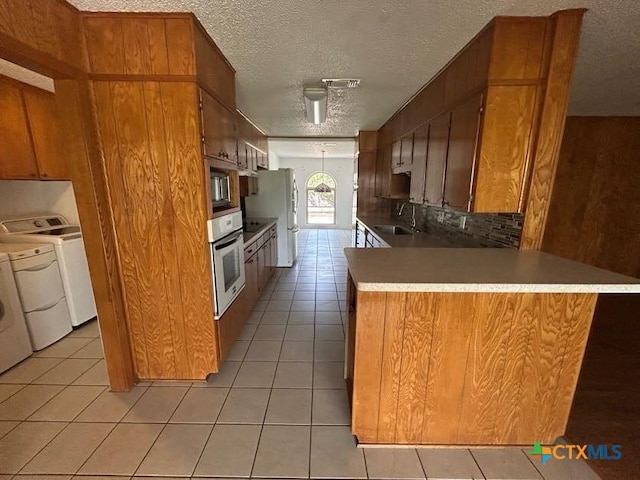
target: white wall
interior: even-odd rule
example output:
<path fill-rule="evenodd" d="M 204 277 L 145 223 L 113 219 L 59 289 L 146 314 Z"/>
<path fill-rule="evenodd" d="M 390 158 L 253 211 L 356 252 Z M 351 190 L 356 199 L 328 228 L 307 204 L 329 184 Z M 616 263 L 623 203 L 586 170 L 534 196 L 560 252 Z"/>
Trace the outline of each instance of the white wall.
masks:
<path fill-rule="evenodd" d="M 276 153 L 271 150 L 269 150 L 269 170 L 277 170 L 282 167 L 280 167 L 280 158 Z"/>
<path fill-rule="evenodd" d="M 0 219 L 6 219 L 50 213 L 63 214 L 70 223 L 79 223 L 78 214 L 72 184 L 68 181 L 58 181 L 0 180 Z"/>
<path fill-rule="evenodd" d="M 325 158 L 325 172 L 331 175 L 336 180 L 336 226 L 327 226 L 331 228 L 352 229 L 352 220 L 354 162 L 354 158 Z M 300 194 L 300 207 L 298 213 L 298 223 L 301 228 L 317 228 L 320 226 L 307 224 L 306 197 L 306 183 L 311 175 L 321 171 L 321 158 L 287 158 L 279 157 L 279 168 L 290 168 L 294 169 Z"/>

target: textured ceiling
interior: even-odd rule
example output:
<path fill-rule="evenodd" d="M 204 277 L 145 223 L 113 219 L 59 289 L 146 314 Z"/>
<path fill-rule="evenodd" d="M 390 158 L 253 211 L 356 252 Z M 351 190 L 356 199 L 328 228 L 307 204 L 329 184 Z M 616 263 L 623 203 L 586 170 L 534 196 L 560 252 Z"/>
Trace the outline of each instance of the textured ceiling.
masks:
<path fill-rule="evenodd" d="M 599 115 L 640 115 L 640 37 L 637 33 L 640 22 L 640 0 L 630 0 L 401 0 L 69 0 L 82 10 L 113 11 L 193 11 L 237 70 L 237 106 L 270 136 L 354 136 L 358 130 L 377 129 L 426 82 L 495 15 L 547 15 L 559 9 L 585 7 L 589 9 L 584 22 L 581 47 L 575 73 L 570 110 L 572 114 Z M 357 90 L 330 92 L 327 122 L 319 127 L 305 122 L 302 89 L 304 84 L 320 81 L 324 77 L 355 77 L 363 79 Z"/>
<path fill-rule="evenodd" d="M 354 160 L 356 151 L 356 143 L 354 139 L 350 138 L 324 138 L 320 140 L 312 140 L 301 138 L 269 138 L 269 150 L 276 152 L 279 158 L 320 158 L 323 150 L 325 150 L 325 158 L 344 158 Z"/>

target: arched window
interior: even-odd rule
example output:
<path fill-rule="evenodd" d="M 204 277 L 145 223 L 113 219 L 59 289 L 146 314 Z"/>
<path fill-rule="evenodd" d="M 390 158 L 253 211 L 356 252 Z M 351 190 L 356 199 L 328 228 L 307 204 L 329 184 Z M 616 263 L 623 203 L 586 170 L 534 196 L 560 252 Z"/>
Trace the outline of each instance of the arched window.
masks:
<path fill-rule="evenodd" d="M 334 179 L 330 174 L 318 172 L 310 176 L 307 182 L 306 188 L 307 194 L 307 224 L 318 224 L 331 225 L 335 224 L 335 190 L 336 184 Z M 322 183 L 328 187 L 328 191 L 316 191 L 316 187 Z"/>

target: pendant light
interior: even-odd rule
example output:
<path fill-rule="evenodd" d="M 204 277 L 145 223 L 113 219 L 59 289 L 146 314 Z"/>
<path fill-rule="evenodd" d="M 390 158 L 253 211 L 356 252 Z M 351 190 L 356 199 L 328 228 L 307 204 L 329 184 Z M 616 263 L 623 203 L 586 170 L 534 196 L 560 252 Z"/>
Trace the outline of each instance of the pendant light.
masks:
<path fill-rule="evenodd" d="M 322 182 L 319 184 L 314 188 L 314 192 L 321 193 L 327 193 L 331 192 L 331 188 L 325 183 L 324 184 L 325 179 L 324 160 L 325 154 L 325 150 L 322 150 Z"/>

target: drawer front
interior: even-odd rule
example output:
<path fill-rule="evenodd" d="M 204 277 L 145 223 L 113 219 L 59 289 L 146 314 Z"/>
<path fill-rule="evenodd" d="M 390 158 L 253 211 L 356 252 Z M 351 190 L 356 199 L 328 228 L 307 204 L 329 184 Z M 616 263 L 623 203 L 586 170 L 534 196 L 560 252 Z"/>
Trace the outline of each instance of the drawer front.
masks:
<path fill-rule="evenodd" d="M 37 351 L 53 343 L 68 334 L 72 329 L 71 320 L 67 303 L 64 297 L 58 303 L 47 309 L 27 313 L 25 317 L 32 343 L 33 349 Z"/>
<path fill-rule="evenodd" d="M 246 260 L 256 253 L 257 249 L 257 245 L 256 242 L 253 243 L 245 247 L 244 252 L 244 256 Z"/>
<path fill-rule="evenodd" d="M 60 274 L 58 262 L 55 260 L 42 266 L 36 266 L 23 270 L 15 272 L 15 278 L 24 311 L 29 312 L 40 309 L 50 307 L 58 302 L 64 296 L 64 292 Z"/>

